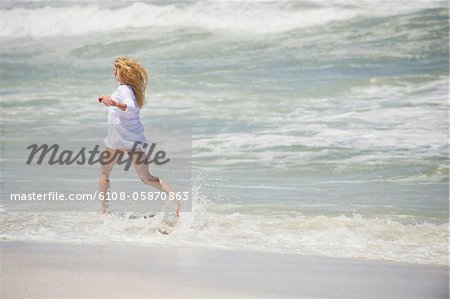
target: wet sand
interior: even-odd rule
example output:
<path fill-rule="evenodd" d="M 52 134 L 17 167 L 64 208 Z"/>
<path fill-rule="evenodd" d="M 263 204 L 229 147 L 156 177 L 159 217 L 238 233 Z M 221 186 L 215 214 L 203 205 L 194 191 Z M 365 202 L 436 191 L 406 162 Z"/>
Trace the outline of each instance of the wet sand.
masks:
<path fill-rule="evenodd" d="M 201 297 L 216 298 L 408 298 L 448 298 L 448 268 L 443 266 L 408 264 L 294 255 L 283 255 L 263 253 L 168 247 L 148 247 L 126 244 L 74 244 L 1 241 L 0 245 L 1 251 L 1 298 L 197 298 Z"/>

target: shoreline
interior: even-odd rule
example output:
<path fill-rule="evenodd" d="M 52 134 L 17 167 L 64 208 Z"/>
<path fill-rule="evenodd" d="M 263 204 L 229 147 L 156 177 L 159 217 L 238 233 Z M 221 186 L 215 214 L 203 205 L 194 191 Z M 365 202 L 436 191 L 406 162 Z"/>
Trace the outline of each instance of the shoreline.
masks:
<path fill-rule="evenodd" d="M 235 251 L 224 251 L 216 249 L 169 247 L 150 247 L 131 244 L 79 244 L 8 241 L 0 241 L 1 254 L 2 298 L 61 298 L 71 294 L 71 298 L 146 298 L 150 297 L 167 298 L 197 298 L 201 297 L 230 298 L 340 298 L 345 297 L 366 298 L 448 298 L 448 266 L 412 264 L 383 261 L 367 261 L 356 259 Z"/>

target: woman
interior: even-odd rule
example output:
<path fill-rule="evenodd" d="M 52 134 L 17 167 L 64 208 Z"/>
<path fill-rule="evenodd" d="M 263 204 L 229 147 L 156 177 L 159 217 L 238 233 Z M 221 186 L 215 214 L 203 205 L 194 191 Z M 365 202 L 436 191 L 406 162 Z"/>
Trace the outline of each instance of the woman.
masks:
<path fill-rule="evenodd" d="M 113 74 L 116 80 L 119 84 L 118 88 L 111 96 L 103 95 L 98 98 L 99 102 L 109 107 L 108 116 L 108 137 L 104 139 L 105 147 L 104 151 L 110 153 L 103 153 L 110 157 L 114 157 L 101 166 L 99 185 L 101 194 L 107 199 L 110 186 L 109 174 L 121 155 L 115 151 L 126 151 L 132 160 L 135 168 L 142 182 L 166 193 L 168 197 L 173 192 L 166 182 L 161 179 L 150 174 L 148 168 L 148 164 L 142 162 L 142 158 L 138 160 L 139 156 L 145 155 L 144 149 L 140 146 L 134 147 L 135 142 L 139 142 L 139 146 L 147 142 L 144 133 L 144 129 L 140 119 L 140 110 L 144 104 L 145 90 L 148 79 L 146 71 L 136 60 L 126 57 L 119 57 L 114 60 Z M 164 222 L 170 225 L 175 225 L 179 217 L 179 201 L 174 208 L 173 216 L 166 212 Z M 102 200 L 101 213 L 108 214 L 108 200 Z"/>

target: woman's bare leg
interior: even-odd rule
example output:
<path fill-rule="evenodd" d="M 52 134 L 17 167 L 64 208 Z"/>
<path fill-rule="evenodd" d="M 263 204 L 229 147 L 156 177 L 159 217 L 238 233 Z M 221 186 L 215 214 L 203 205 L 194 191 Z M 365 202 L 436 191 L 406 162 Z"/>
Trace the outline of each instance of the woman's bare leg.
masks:
<path fill-rule="evenodd" d="M 104 151 L 109 152 L 110 154 L 108 159 L 104 159 L 107 163 L 101 166 L 99 182 L 99 190 L 103 200 L 101 200 L 101 207 L 100 214 L 107 214 L 108 210 L 109 195 L 110 189 L 110 183 L 109 176 L 111 171 L 113 167 L 117 162 L 120 156 L 119 154 L 116 154 L 117 150 L 105 147 Z"/>
<path fill-rule="evenodd" d="M 160 178 L 154 176 L 149 173 L 148 164 L 142 162 L 137 160 L 145 160 L 145 153 L 141 152 L 128 152 L 128 153 L 132 159 L 134 167 L 140 178 L 143 183 L 147 185 L 151 186 L 161 191 L 166 193 L 168 198 L 170 198 L 170 194 L 174 192 L 166 182 Z M 179 218 L 180 203 L 175 198 L 172 202 L 174 203 L 175 214 L 177 219 Z M 139 158 L 139 153 L 141 153 L 141 158 Z"/>

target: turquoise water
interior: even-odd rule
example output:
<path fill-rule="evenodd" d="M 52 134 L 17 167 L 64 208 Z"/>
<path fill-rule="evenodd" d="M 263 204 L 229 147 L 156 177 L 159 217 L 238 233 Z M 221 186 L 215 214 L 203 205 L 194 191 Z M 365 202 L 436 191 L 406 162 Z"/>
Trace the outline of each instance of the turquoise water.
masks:
<path fill-rule="evenodd" d="M 251 2 L 145 2 L 99 3 L 21 2 L 7 1 L 2 6 L 1 81 L 2 123 L 4 127 L 19 123 L 37 123 L 45 121 L 68 125 L 105 123 L 106 115 L 95 100 L 98 95 L 113 92 L 116 86 L 111 71 L 112 60 L 119 55 L 135 56 L 149 71 L 148 103 L 141 112 L 145 126 L 192 127 L 194 209 L 171 239 L 157 239 L 146 224 L 118 221 L 111 232 L 85 215 L 71 220 L 85 223 L 85 229 L 70 235 L 51 224 L 46 215 L 36 215 L 30 223 L 7 209 L 3 213 L 2 238 L 48 240 L 93 241 L 85 232 L 102 230 L 105 240 L 122 240 L 153 243 L 161 241 L 184 246 L 210 246 L 293 253 L 359 257 L 425 263 L 446 263 L 448 228 L 448 5 L 446 1 L 396 2 L 374 1 L 333 2 L 313 1 L 257 3 Z M 46 223 L 36 230 L 36 221 Z"/>

